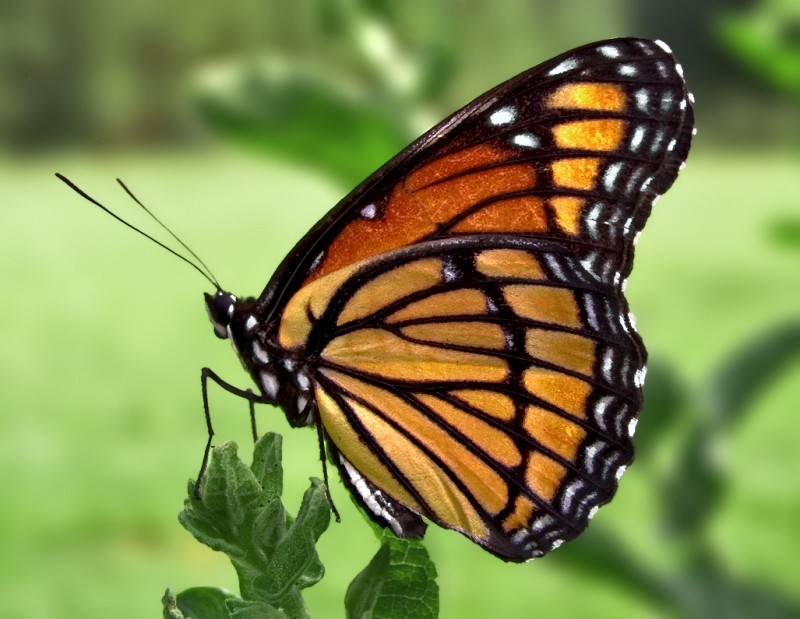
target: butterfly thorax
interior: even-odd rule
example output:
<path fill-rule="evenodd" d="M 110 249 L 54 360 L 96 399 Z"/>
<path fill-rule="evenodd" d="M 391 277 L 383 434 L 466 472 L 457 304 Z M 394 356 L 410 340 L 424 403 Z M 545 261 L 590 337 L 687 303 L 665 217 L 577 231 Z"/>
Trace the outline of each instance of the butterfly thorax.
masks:
<path fill-rule="evenodd" d="M 276 341 L 275 332 L 269 324 L 260 322 L 256 306 L 257 300 L 251 297 L 240 299 L 228 292 L 219 291 L 213 296 L 206 294 L 206 308 L 216 335 L 222 339 L 229 339 L 241 363 L 259 387 L 265 401 L 280 406 L 284 411 L 290 424 L 295 427 L 310 425 L 313 421 L 312 410 L 309 404 L 312 400 L 311 383 L 303 363 L 308 359 L 301 351 L 295 355 L 279 346 Z"/>

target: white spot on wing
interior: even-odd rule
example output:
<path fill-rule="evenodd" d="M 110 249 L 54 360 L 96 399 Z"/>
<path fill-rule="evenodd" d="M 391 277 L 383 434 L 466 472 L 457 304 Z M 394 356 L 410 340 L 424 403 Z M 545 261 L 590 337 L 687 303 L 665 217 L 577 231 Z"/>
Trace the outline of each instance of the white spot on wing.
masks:
<path fill-rule="evenodd" d="M 374 203 L 370 203 L 362 208 L 360 212 L 362 216 L 367 219 L 374 219 L 377 214 L 377 208 Z"/>
<path fill-rule="evenodd" d="M 382 507 L 377 499 L 381 496 L 379 491 L 371 492 L 369 487 L 364 479 L 352 465 L 345 459 L 340 456 L 340 460 L 349 478 L 366 505 L 374 514 L 384 519 L 398 536 L 402 535 L 402 528 L 400 524 L 387 510 Z"/>
<path fill-rule="evenodd" d="M 274 400 L 277 394 L 279 384 L 275 375 L 269 372 L 263 371 L 260 374 L 261 385 L 264 393 L 269 399 Z"/>
<path fill-rule="evenodd" d="M 631 151 L 636 152 L 639 148 L 642 143 L 643 139 L 645 135 L 646 129 L 644 125 L 637 125 L 632 136 L 630 145 Z"/>
<path fill-rule="evenodd" d="M 531 133 L 523 133 L 515 135 L 512 139 L 512 141 L 515 145 L 526 148 L 536 148 L 540 145 L 539 139 L 537 136 Z"/>
<path fill-rule="evenodd" d="M 666 52 L 670 54 L 672 54 L 672 50 L 671 49 L 664 41 L 660 40 L 655 40 L 654 43 Z"/>
<path fill-rule="evenodd" d="M 324 251 L 318 254 L 314 259 L 309 267 L 309 272 L 313 272 L 319 267 L 323 260 L 325 254 Z"/>
<path fill-rule="evenodd" d="M 629 217 L 625 222 L 623 228 L 623 235 L 626 236 L 629 234 L 633 221 L 633 217 Z"/>
<path fill-rule="evenodd" d="M 602 369 L 603 375 L 608 382 L 613 382 L 613 377 L 612 373 L 613 367 L 613 348 L 608 348 L 605 353 L 603 359 Z"/>
<path fill-rule="evenodd" d="M 245 324 L 245 328 L 247 331 L 251 331 L 258 324 L 256 319 L 253 315 L 249 315 L 246 320 Z"/>
<path fill-rule="evenodd" d="M 590 296 L 586 296 L 584 305 L 587 316 L 588 324 L 596 331 L 600 331 L 598 322 L 594 297 Z"/>
<path fill-rule="evenodd" d="M 310 380 L 307 375 L 303 372 L 298 372 L 296 375 L 296 381 L 299 388 L 304 392 L 309 390 L 310 386 Z"/>
<path fill-rule="evenodd" d="M 448 283 L 455 282 L 458 278 L 459 274 L 454 265 L 449 263 L 445 263 L 442 272 L 443 280 Z"/>
<path fill-rule="evenodd" d="M 265 349 L 261 346 L 259 342 L 255 341 L 254 340 L 252 348 L 254 356 L 259 362 L 265 365 L 269 363 L 269 358 L 268 354 Z"/>
<path fill-rule="evenodd" d="M 602 431 L 607 431 L 607 427 L 605 417 L 606 412 L 613 399 L 611 396 L 604 396 L 595 404 L 595 420 Z"/>
<path fill-rule="evenodd" d="M 563 61 L 555 67 L 548 72 L 549 76 L 557 75 L 574 69 L 578 67 L 578 63 L 576 59 L 568 59 Z"/>
<path fill-rule="evenodd" d="M 594 263 L 599 256 L 596 252 L 590 252 L 588 255 L 580 260 L 581 264 L 585 267 L 587 271 L 593 275 L 595 275 L 596 271 Z"/>
<path fill-rule="evenodd" d="M 599 235 L 597 224 L 603 207 L 603 203 L 597 201 L 593 206 L 588 215 L 586 221 L 586 225 L 591 237 L 596 240 Z"/>
<path fill-rule="evenodd" d="M 596 505 L 590 509 L 590 510 L 588 514 L 588 520 L 592 520 L 600 508 Z"/>
<path fill-rule="evenodd" d="M 613 191 L 615 183 L 623 164 L 618 161 L 610 165 L 606 170 L 603 177 L 603 182 L 605 189 L 609 192 Z"/>
<path fill-rule="evenodd" d="M 577 490 L 580 486 L 580 482 L 576 480 L 572 482 L 565 488 L 563 497 L 561 503 L 561 509 L 562 513 L 570 513 L 574 496 Z"/>
<path fill-rule="evenodd" d="M 645 89 L 639 89 L 634 95 L 636 106 L 639 110 L 646 112 L 648 108 L 649 104 L 649 92 Z"/>
<path fill-rule="evenodd" d="M 565 274 L 560 265 L 554 256 L 550 254 L 545 254 L 545 260 L 555 276 L 558 279 L 565 281 L 567 280 Z"/>
<path fill-rule="evenodd" d="M 604 45 L 597 50 L 604 56 L 608 58 L 615 58 L 619 57 L 620 53 L 618 49 L 614 46 L 610 45 Z"/>
<path fill-rule="evenodd" d="M 624 474 L 627 469 L 627 466 L 623 465 L 622 464 L 617 470 L 615 474 L 616 479 L 619 481 Z"/>
<path fill-rule="evenodd" d="M 662 127 L 656 131 L 656 134 L 650 148 L 651 154 L 656 154 L 660 149 L 665 136 L 665 131 Z"/>
<path fill-rule="evenodd" d="M 624 64 L 619 66 L 618 71 L 620 75 L 625 76 L 635 76 L 637 72 L 636 66 L 629 64 Z"/>
<path fill-rule="evenodd" d="M 495 126 L 500 126 L 512 123 L 517 119 L 517 110 L 512 106 L 505 106 L 493 112 L 489 117 L 489 123 Z"/>
<path fill-rule="evenodd" d="M 628 428 L 628 433 L 630 437 L 633 437 L 635 433 L 638 421 L 638 419 L 636 418 L 632 418 L 629 423 Z"/>

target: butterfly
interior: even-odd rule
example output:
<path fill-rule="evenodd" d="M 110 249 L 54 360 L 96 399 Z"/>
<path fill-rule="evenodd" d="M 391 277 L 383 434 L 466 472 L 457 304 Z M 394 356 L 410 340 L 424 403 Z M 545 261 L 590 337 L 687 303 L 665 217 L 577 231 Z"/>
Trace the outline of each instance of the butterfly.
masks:
<path fill-rule="evenodd" d="M 429 521 L 462 534 L 503 560 L 518 562 L 540 557 L 581 533 L 600 506 L 609 501 L 633 456 L 632 439 L 641 405 L 647 355 L 624 296 L 635 244 L 655 202 L 672 184 L 688 153 L 693 130 L 692 100 L 679 65 L 665 43 L 643 39 L 614 39 L 579 47 L 527 71 L 485 93 L 434 127 L 370 176 L 317 223 L 286 256 L 259 297 L 240 298 L 220 288 L 204 298 L 217 337 L 228 339 L 259 390 L 257 394 L 231 386 L 210 370 L 203 369 L 203 396 L 211 443 L 206 387 L 208 378 L 251 401 L 280 406 L 292 427 L 315 426 L 346 486 L 370 517 L 399 536 L 422 537 Z"/>

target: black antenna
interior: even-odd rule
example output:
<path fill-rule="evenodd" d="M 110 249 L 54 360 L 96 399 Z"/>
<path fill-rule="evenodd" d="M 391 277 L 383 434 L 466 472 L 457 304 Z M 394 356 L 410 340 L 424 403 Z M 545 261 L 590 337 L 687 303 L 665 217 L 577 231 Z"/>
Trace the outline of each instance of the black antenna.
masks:
<path fill-rule="evenodd" d="M 220 289 L 217 279 L 211 270 L 197 254 L 190 248 L 168 227 L 137 198 L 121 179 L 117 178 L 116 181 L 125 191 L 138 205 L 185 249 L 190 253 L 205 270 L 213 281 L 217 288 Z"/>
<path fill-rule="evenodd" d="M 71 181 L 60 173 L 56 173 L 55 176 L 83 198 L 95 205 L 118 221 L 156 244 L 194 268 L 219 291 L 221 287 L 209 270 L 207 274 L 196 264 L 187 258 L 119 216 L 87 194 Z M 122 186 L 135 201 L 177 240 L 208 270 L 195 254 L 187 247 L 147 209 L 139 202 L 121 181 L 118 181 Z"/>

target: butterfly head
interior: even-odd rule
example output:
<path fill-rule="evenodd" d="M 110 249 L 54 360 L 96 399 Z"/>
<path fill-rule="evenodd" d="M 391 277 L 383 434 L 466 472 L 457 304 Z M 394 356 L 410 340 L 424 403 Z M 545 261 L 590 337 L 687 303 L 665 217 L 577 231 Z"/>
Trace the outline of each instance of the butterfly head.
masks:
<path fill-rule="evenodd" d="M 230 293 L 220 290 L 213 295 L 204 292 L 206 310 L 214 328 L 214 332 L 218 338 L 225 339 L 229 338 L 229 329 L 234 313 L 234 309 L 237 301 L 237 297 Z"/>

